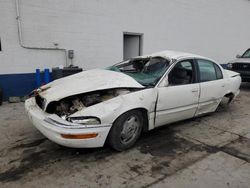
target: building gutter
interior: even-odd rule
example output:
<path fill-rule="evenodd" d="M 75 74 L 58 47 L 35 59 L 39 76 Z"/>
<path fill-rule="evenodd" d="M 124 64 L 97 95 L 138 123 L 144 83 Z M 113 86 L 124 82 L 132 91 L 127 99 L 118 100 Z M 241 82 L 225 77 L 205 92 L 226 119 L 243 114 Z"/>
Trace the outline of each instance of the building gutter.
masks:
<path fill-rule="evenodd" d="M 59 51 L 63 52 L 65 56 L 65 63 L 67 68 L 68 64 L 67 55 L 67 50 L 62 48 L 54 47 L 55 48 L 51 47 L 45 47 L 29 46 L 25 45 L 23 41 L 22 32 L 22 25 L 20 13 L 20 4 L 19 0 L 15 0 L 16 12 L 16 16 L 18 31 L 18 35 L 19 43 L 22 48 L 34 50 L 44 50 Z"/>

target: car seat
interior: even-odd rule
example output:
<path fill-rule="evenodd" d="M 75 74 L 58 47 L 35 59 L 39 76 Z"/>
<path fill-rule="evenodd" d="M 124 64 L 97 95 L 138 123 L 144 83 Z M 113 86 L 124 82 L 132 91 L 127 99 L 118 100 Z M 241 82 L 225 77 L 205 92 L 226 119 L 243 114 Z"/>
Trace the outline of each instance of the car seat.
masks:
<path fill-rule="evenodd" d="M 189 76 L 187 70 L 182 68 L 174 68 L 172 72 L 169 75 L 169 84 L 172 85 L 178 85 L 189 84 L 191 81 L 191 76 Z"/>

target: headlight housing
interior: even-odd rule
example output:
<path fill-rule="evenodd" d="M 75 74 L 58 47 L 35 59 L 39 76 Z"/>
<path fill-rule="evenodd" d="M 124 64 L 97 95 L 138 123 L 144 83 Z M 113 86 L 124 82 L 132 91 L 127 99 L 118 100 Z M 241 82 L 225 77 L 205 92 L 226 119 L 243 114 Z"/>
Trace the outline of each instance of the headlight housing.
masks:
<path fill-rule="evenodd" d="M 233 68 L 233 64 L 232 63 L 228 63 L 227 66 L 228 69 L 232 69 Z"/>
<path fill-rule="evenodd" d="M 69 117 L 68 116 L 67 121 L 78 124 L 87 125 L 96 125 L 101 124 L 101 122 L 99 118 L 95 117 L 90 117 L 92 116 L 86 117 L 87 116 L 83 116 L 81 117 Z"/>

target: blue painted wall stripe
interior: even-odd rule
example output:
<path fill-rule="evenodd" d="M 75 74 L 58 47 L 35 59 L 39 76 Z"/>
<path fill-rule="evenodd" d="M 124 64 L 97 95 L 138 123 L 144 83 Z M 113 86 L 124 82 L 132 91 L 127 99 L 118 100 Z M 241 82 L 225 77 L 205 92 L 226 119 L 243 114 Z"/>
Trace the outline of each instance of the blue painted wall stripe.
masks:
<path fill-rule="evenodd" d="M 14 96 L 18 96 L 21 97 L 27 95 L 33 90 L 36 88 L 37 88 L 36 78 L 36 74 L 34 73 L 27 73 L 23 74 L 6 74 L 0 75 L 0 86 L 3 90 L 3 99 L 7 101 L 8 97 Z M 42 84 L 45 83 L 44 80 L 44 73 L 41 73 L 40 78 L 41 78 L 41 82 Z M 51 79 L 51 74 L 49 76 Z"/>
<path fill-rule="evenodd" d="M 4 100 L 6 100 L 11 96 L 24 96 L 29 94 L 35 87 L 35 73 L 28 73 L 26 74 L 12 74 L 0 75 L 0 86 L 3 90 L 3 96 Z"/>
<path fill-rule="evenodd" d="M 0 75 L 0 86 L 3 90 L 4 101 L 5 100 L 6 100 L 11 96 L 23 96 L 27 95 L 33 90 L 36 88 L 37 88 L 36 81 L 36 74 L 34 73 L 27 73 L 25 74 L 8 74 Z M 42 72 L 40 76 L 41 80 L 41 83 L 45 83 L 44 79 L 44 75 Z M 226 68 L 226 64 L 222 64 L 222 68 Z M 50 74 L 50 78 L 52 78 L 51 76 L 51 72 Z"/>

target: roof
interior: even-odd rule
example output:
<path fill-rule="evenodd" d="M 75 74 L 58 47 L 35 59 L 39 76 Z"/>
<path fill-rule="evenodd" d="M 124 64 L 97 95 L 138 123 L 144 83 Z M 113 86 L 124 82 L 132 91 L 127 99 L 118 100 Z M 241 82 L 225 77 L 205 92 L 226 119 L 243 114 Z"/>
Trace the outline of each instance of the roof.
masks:
<path fill-rule="evenodd" d="M 167 51 L 169 50 L 165 51 L 158 52 L 148 55 L 140 56 L 143 57 L 154 56 L 158 56 L 163 57 L 169 59 L 175 59 L 177 60 L 185 58 L 196 58 L 209 59 L 209 58 L 194 54 L 190 53 L 175 51 Z"/>

